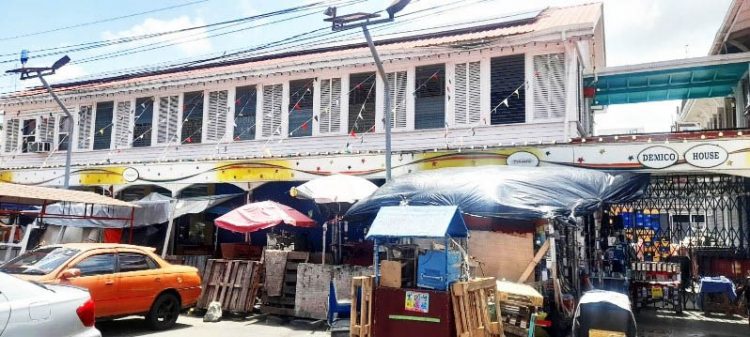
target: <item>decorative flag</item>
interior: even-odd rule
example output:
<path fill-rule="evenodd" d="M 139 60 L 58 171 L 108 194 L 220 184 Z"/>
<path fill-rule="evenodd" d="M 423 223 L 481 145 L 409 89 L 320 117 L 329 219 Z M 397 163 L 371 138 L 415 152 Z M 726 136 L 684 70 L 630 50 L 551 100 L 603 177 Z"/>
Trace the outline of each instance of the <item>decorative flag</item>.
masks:
<path fill-rule="evenodd" d="M 100 135 L 103 135 L 104 133 L 104 129 L 100 129 L 99 131 Z"/>
<path fill-rule="evenodd" d="M 520 87 L 516 89 L 513 93 L 515 96 L 520 98 L 520 91 L 519 93 Z"/>
<path fill-rule="evenodd" d="M 308 128 L 308 123 L 307 121 L 303 123 L 301 127 L 302 127 L 303 130 L 307 130 Z"/>
<path fill-rule="evenodd" d="M 189 137 L 184 140 L 188 143 L 192 143 L 192 139 L 193 138 Z"/>
<path fill-rule="evenodd" d="M 438 80 L 438 78 L 439 78 L 437 73 L 436 73 L 432 75 L 430 79 L 433 80 Z"/>
<path fill-rule="evenodd" d="M 472 136 L 475 136 L 476 132 L 474 127 L 471 128 Z"/>
<path fill-rule="evenodd" d="M 506 108 L 509 107 L 508 99 L 507 98 L 505 99 L 501 102 L 501 104 L 506 106 Z"/>
<path fill-rule="evenodd" d="M 294 133 L 294 131 L 293 131 L 289 133 L 289 136 L 292 137 Z"/>
<path fill-rule="evenodd" d="M 353 128 L 350 133 L 350 135 L 352 138 L 356 138 L 357 136 L 357 134 L 355 130 Z"/>
<path fill-rule="evenodd" d="M 358 90 L 361 90 L 362 88 L 362 84 L 360 83 L 361 84 L 358 84 L 354 87 Z"/>
<path fill-rule="evenodd" d="M 297 110 L 301 110 L 301 107 L 298 101 L 296 104 L 295 102 L 294 109 Z"/>
<path fill-rule="evenodd" d="M 362 111 L 360 111 L 357 116 L 357 120 L 359 120 L 363 119 Z"/>
<path fill-rule="evenodd" d="M 316 122 L 319 120 L 317 115 L 313 115 L 315 116 L 313 117 Z"/>
<path fill-rule="evenodd" d="M 235 101 L 235 104 L 239 104 L 241 100 L 241 98 L 237 98 Z"/>
<path fill-rule="evenodd" d="M 238 135 L 239 136 L 235 136 L 234 140 L 235 138 L 235 141 L 239 141 L 240 140 L 240 136 Z"/>

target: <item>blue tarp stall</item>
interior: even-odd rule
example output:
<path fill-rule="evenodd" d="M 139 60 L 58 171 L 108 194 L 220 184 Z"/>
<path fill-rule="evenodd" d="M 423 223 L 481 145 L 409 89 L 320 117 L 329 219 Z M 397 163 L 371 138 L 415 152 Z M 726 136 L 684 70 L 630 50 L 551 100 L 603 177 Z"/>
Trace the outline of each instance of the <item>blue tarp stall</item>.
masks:
<path fill-rule="evenodd" d="M 379 282 L 380 273 L 379 268 L 379 244 L 391 239 L 415 238 L 442 239 L 445 246 L 446 261 L 448 261 L 448 253 L 452 238 L 468 238 L 468 231 L 460 211 L 457 206 L 393 206 L 380 208 L 366 236 L 367 239 L 372 239 L 374 243 L 374 263 L 376 282 Z M 449 280 L 446 279 L 445 287 L 448 287 Z M 446 263 L 446 276 L 448 272 Z"/>
<path fill-rule="evenodd" d="M 433 205 L 457 205 L 463 213 L 474 217 L 531 220 L 585 214 L 595 211 L 604 203 L 622 203 L 640 196 L 649 181 L 649 174 L 612 173 L 569 167 L 529 167 L 483 166 L 447 168 L 419 172 L 396 178 L 383 186 L 368 198 L 361 200 L 351 207 L 345 216 L 350 219 L 367 218 L 378 212 L 381 207 L 407 204 L 412 206 Z"/>

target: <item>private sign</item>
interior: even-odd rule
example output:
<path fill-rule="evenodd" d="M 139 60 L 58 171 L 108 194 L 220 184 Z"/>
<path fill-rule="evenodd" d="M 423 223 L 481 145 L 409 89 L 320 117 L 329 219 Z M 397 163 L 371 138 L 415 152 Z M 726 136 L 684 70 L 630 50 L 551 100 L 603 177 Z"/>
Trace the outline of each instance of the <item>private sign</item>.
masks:
<path fill-rule="evenodd" d="M 660 169 L 666 168 L 677 163 L 679 156 L 677 152 L 669 147 L 661 146 L 654 146 L 642 150 L 638 155 L 638 160 L 640 164 L 647 168 Z"/>

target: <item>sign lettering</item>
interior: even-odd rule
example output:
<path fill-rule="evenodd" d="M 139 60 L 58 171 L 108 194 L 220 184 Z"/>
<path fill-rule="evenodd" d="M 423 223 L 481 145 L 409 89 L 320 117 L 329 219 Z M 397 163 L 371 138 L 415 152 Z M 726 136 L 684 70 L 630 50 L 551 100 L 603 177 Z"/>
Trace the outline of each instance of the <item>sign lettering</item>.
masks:
<path fill-rule="evenodd" d="M 678 160 L 678 153 L 671 148 L 664 146 L 652 146 L 641 151 L 638 155 L 638 160 L 640 164 L 648 168 L 661 169 L 674 165 Z"/>
<path fill-rule="evenodd" d="M 692 147 L 684 154 L 686 162 L 693 166 L 703 168 L 710 168 L 718 166 L 724 163 L 728 158 L 728 152 L 720 146 L 712 144 L 703 144 Z"/>
<path fill-rule="evenodd" d="M 532 153 L 524 151 L 513 152 L 506 160 L 508 166 L 534 167 L 538 166 L 540 161 L 537 156 Z"/>

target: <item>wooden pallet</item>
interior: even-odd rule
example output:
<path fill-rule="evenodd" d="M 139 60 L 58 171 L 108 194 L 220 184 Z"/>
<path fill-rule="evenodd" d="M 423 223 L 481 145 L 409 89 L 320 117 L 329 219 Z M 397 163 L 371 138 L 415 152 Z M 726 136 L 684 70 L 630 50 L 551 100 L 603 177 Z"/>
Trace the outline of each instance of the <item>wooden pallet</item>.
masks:
<path fill-rule="evenodd" d="M 495 317 L 490 317 L 489 307 L 492 303 L 496 303 L 497 296 L 496 281 L 494 277 L 470 280 L 466 282 L 456 282 L 451 285 L 451 294 L 454 317 L 456 327 L 457 337 L 478 337 L 503 336 L 503 324 L 500 318 L 500 308 L 496 306 Z"/>
<path fill-rule="evenodd" d="M 210 259 L 207 263 L 205 272 L 203 276 L 202 289 L 202 293 L 197 305 L 198 308 L 207 309 L 210 303 L 214 301 L 220 302 L 223 310 L 234 313 L 247 313 L 253 310 L 260 285 L 260 281 L 262 270 L 262 264 L 256 261 L 236 260 Z"/>
<path fill-rule="evenodd" d="M 287 254 L 281 296 L 264 296 L 263 305 L 261 308 L 261 312 L 268 314 L 288 316 L 294 316 L 295 312 L 296 293 L 297 273 L 297 268 L 300 263 L 308 263 L 310 254 L 307 252 L 296 252 L 292 251 Z"/>
<path fill-rule="evenodd" d="M 352 299 L 350 321 L 350 328 L 349 337 L 372 337 L 372 314 L 374 277 L 369 276 L 352 277 L 352 286 L 350 295 Z"/>

